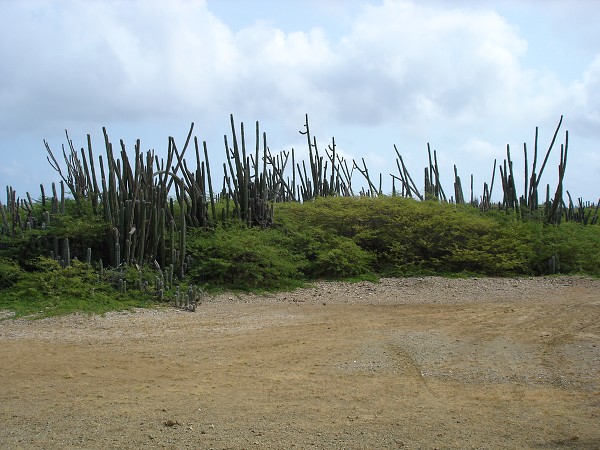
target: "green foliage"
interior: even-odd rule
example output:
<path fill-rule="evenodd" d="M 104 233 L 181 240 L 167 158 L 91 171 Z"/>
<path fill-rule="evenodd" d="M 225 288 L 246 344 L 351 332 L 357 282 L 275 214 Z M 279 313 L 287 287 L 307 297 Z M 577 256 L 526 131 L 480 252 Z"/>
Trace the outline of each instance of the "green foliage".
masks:
<path fill-rule="evenodd" d="M 193 257 L 194 264 L 190 272 L 194 283 L 209 283 L 237 289 L 252 289 L 265 290 L 286 288 L 297 286 L 301 276 L 302 262 L 298 256 L 288 251 L 289 239 L 278 231 L 271 229 L 262 230 L 238 225 L 230 228 L 219 228 L 213 231 L 193 230 L 190 234 L 188 241 L 189 254 Z"/>
<path fill-rule="evenodd" d="M 352 278 L 359 279 L 372 276 L 374 258 L 373 254 L 363 248 L 352 238 L 355 233 L 356 217 L 352 216 L 355 209 L 344 207 L 350 199 L 346 198 L 335 199 L 339 203 L 322 202 L 318 200 L 319 206 L 323 205 L 324 211 L 314 202 L 302 204 L 290 203 L 278 205 L 276 218 L 277 230 L 288 237 L 289 253 L 299 256 L 304 261 L 302 272 L 309 278 L 345 279 Z"/>
<path fill-rule="evenodd" d="M 75 262 L 72 266 L 62 269 L 56 261 L 47 258 L 39 257 L 29 262 L 30 272 L 21 272 L 19 278 L 13 285 L 2 291 L 0 298 L 0 309 L 6 309 L 16 312 L 16 317 L 34 314 L 36 318 L 63 314 L 77 311 L 81 312 L 99 314 L 107 311 L 128 309 L 134 307 L 146 307 L 150 305 L 150 297 L 142 294 L 138 291 L 125 294 L 118 293 L 110 283 L 99 279 L 98 274 L 81 262 Z"/>
<path fill-rule="evenodd" d="M 10 287 L 16 283 L 22 275 L 23 272 L 20 267 L 15 261 L 8 259 L 4 258 L 0 258 L 0 290 Z"/>
<path fill-rule="evenodd" d="M 363 272 L 366 268 L 384 276 L 398 276 L 439 273 L 471 273 L 489 275 L 535 274 L 547 273 L 546 264 L 551 255 L 557 254 L 562 273 L 582 272 L 599 275 L 600 270 L 598 263 L 598 240 L 600 236 L 600 227 L 594 226 L 583 227 L 573 223 L 566 223 L 559 227 L 545 227 L 542 223 L 522 221 L 513 214 L 482 212 L 473 207 L 428 201 L 422 202 L 396 197 L 360 198 L 321 198 L 306 204 L 285 204 L 278 206 L 277 217 L 279 226 L 298 234 L 301 229 L 306 239 L 304 245 L 311 249 L 320 249 L 324 252 L 340 243 L 334 239 L 349 239 L 370 257 L 355 259 Z M 335 275 L 335 258 L 330 258 L 329 270 Z M 342 267 L 349 259 L 339 258 Z M 318 247 L 324 241 L 334 244 Z M 323 271 L 308 274 L 323 275 Z"/>
<path fill-rule="evenodd" d="M 522 231 L 522 223 L 517 220 L 499 222 L 488 216 L 482 215 L 479 211 L 468 207 L 433 203 L 426 206 L 426 215 L 415 221 L 417 227 L 410 234 L 418 236 L 414 262 L 424 268 L 451 273 L 465 272 L 489 275 L 505 275 L 529 273 L 528 264 L 528 235 Z"/>
<path fill-rule="evenodd" d="M 12 237 L 0 236 L 0 257 L 17 260 L 23 266 L 27 265 L 29 260 L 42 256 L 47 257 L 53 252 L 55 257 L 59 257 L 62 250 L 62 241 L 68 237 L 72 256 L 85 261 L 87 248 L 91 248 L 94 255 L 98 258 L 106 252 L 105 243 L 107 225 L 96 217 L 80 217 L 56 214 L 51 216 L 50 225 L 43 229 L 24 230 L 19 234 Z"/>
<path fill-rule="evenodd" d="M 532 237 L 531 244 L 532 252 L 529 265 L 534 273 L 541 274 L 564 273 L 562 274 L 579 273 L 600 276 L 600 225 L 587 226 L 574 222 L 565 222 L 560 225 L 544 225 L 533 223 L 528 224 Z M 555 265 L 553 272 L 550 261 L 554 255 Z"/>
<path fill-rule="evenodd" d="M 371 265 L 373 259 L 372 255 L 358 246 L 352 239 L 323 232 L 319 230 L 315 230 L 315 236 L 306 248 L 306 256 L 308 263 L 307 267 L 305 271 L 311 278 L 350 278 L 357 277 L 368 274 L 372 272 Z"/>

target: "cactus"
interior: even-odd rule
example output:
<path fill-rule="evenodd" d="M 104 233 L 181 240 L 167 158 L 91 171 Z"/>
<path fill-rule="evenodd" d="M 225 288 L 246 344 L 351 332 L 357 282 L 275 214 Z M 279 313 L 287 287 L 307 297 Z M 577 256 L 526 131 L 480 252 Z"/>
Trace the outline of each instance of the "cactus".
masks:
<path fill-rule="evenodd" d="M 553 275 L 558 273 L 560 269 L 559 268 L 559 263 L 558 256 L 555 252 L 549 259 L 547 263 L 548 269 L 549 274 Z"/>
<path fill-rule="evenodd" d="M 40 184 L 41 197 L 40 199 L 42 207 L 45 211 L 46 207 L 46 199 L 45 190 L 43 184 Z"/>
<path fill-rule="evenodd" d="M 3 207 L 1 200 L 0 202 L 0 213 L 2 221 L 2 229 L 3 233 L 1 234 L 9 235 L 9 231 L 10 229 L 7 215 L 5 209 L 4 205 Z"/>
<path fill-rule="evenodd" d="M 63 240 L 63 251 L 62 258 L 66 267 L 69 267 L 71 264 L 71 258 L 69 241 L 68 237 Z"/>
<path fill-rule="evenodd" d="M 555 142 L 563 120 L 562 114 L 559 121 L 541 167 L 538 174 L 536 171 L 537 156 L 538 144 L 538 129 L 536 126 L 534 149 L 534 159 L 531 172 L 531 177 L 529 185 L 529 189 L 528 202 L 532 211 L 538 208 L 538 203 L 537 201 L 539 184 L 545 167 Z"/>
<path fill-rule="evenodd" d="M 130 239 L 126 239 L 125 244 L 125 252 L 124 261 L 125 265 L 128 265 L 130 261 L 131 255 L 131 243 Z"/>
<path fill-rule="evenodd" d="M 456 164 L 455 166 L 454 164 L 455 183 L 454 181 L 455 199 L 456 204 L 464 204 L 464 197 L 461 180 L 457 170 Z"/>
<path fill-rule="evenodd" d="M 184 270 L 184 266 L 186 250 L 186 222 L 184 213 L 182 212 L 181 223 L 180 238 L 179 249 L 180 279 L 182 279 L 185 275 Z M 183 205 L 181 205 L 181 210 L 183 211 Z"/>
<path fill-rule="evenodd" d="M 176 260 L 175 245 L 175 224 L 174 219 L 171 219 L 169 226 L 170 245 L 171 257 L 170 264 L 174 264 Z"/>
<path fill-rule="evenodd" d="M 158 258 L 157 257 L 159 240 L 159 235 L 158 216 L 157 209 L 156 205 L 153 205 L 151 214 L 149 227 L 150 229 L 150 253 L 151 251 L 150 257 L 154 259 Z M 139 260 L 142 261 L 142 259 Z"/>
<path fill-rule="evenodd" d="M 563 181 L 564 179 L 567 161 L 568 147 L 568 131 L 566 131 L 565 138 L 565 144 L 561 146 L 561 152 L 559 166 L 559 178 L 554 198 L 547 218 L 547 222 L 553 224 L 558 224 L 561 222 L 562 214 L 561 207 L 563 203 Z"/>
<path fill-rule="evenodd" d="M 405 165 L 402 157 L 395 144 L 394 149 L 397 156 L 396 163 L 399 173 L 399 177 L 396 178 L 402 182 L 402 189 L 403 195 L 408 197 L 412 197 L 413 193 L 421 200 L 423 200 L 423 196 L 421 195 L 407 169 Z"/>
<path fill-rule="evenodd" d="M 146 228 L 147 226 L 146 221 L 147 217 L 146 210 L 147 212 L 146 203 L 142 193 L 140 201 L 140 217 L 141 215 L 140 222 L 140 238 L 138 246 L 139 249 L 137 257 L 137 261 L 144 261 L 146 241 Z"/>
<path fill-rule="evenodd" d="M 60 182 L 61 190 L 60 210 L 60 214 L 64 215 L 65 213 L 65 185 L 63 181 Z"/>
<path fill-rule="evenodd" d="M 121 253 L 120 244 L 121 243 L 117 242 L 115 244 L 115 267 L 117 267 L 120 265 L 121 261 Z"/>

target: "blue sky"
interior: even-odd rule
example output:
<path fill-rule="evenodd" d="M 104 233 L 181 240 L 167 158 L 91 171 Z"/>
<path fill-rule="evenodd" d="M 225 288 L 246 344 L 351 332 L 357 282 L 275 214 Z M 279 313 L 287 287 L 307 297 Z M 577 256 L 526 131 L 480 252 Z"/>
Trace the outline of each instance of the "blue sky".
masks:
<path fill-rule="evenodd" d="M 348 160 L 365 158 L 371 173 L 382 172 L 389 189 L 391 173 L 395 173 L 395 143 L 420 188 L 428 141 L 437 152 L 446 192 L 451 192 L 454 163 L 464 181 L 474 174 L 476 195 L 481 195 L 483 182 L 490 180 L 494 158 L 501 162 L 510 143 L 518 177 L 523 171 L 523 142 L 532 150 L 535 127 L 540 126 L 540 149 L 545 151 L 560 116 L 564 114 L 563 131 L 569 129 L 569 157 L 566 186 L 574 198 L 596 201 L 600 196 L 600 23 L 600 4 L 595 1 L 510 0 L 500 1 L 306 0 L 256 1 L 236 0 L 104 1 L 0 0 L 0 186 L 12 185 L 22 197 L 27 190 L 37 197 L 40 185 L 60 180 L 47 163 L 43 139 L 58 153 L 65 142 L 64 132 L 67 128 L 76 148 L 86 146 L 86 135 L 91 133 L 96 157 L 104 152 L 101 128 L 105 125 L 115 145 L 122 138 L 130 150 L 138 137 L 144 150 L 155 149 L 159 156 L 165 153 L 169 134 L 182 146 L 192 120 L 199 140 L 206 140 L 213 168 L 223 160 L 223 134 L 228 133 L 230 112 L 252 129 L 257 119 L 266 133 L 272 153 L 293 148 L 301 155 L 307 147 L 300 133 L 307 112 L 322 151 L 335 135 L 337 147 Z M 556 186 L 558 148 L 541 182 Z"/>

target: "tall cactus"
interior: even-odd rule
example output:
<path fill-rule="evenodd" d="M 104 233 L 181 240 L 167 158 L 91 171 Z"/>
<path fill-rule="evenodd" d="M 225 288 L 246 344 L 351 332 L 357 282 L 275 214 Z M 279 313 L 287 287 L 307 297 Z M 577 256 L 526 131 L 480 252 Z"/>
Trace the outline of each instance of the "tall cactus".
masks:
<path fill-rule="evenodd" d="M 63 241 L 63 250 L 62 259 L 64 263 L 65 267 L 67 267 L 71 266 L 71 256 L 69 240 L 70 239 L 66 238 Z"/>
<path fill-rule="evenodd" d="M 561 150 L 560 161 L 558 169 L 559 174 L 557 186 L 553 201 L 547 219 L 548 223 L 557 224 L 561 223 L 562 213 L 560 209 L 564 203 L 563 198 L 563 182 L 566 169 L 568 149 L 568 130 L 565 134 L 565 144 L 561 146 Z"/>

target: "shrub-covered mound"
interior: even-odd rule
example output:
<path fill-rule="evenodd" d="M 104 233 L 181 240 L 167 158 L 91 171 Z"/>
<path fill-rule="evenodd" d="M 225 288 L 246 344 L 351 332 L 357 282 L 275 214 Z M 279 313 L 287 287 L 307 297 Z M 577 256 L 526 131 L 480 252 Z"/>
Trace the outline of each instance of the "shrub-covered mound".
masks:
<path fill-rule="evenodd" d="M 212 289 L 268 290 L 289 289 L 315 279 L 376 279 L 382 276 L 407 276 L 428 274 L 510 276 L 514 275 L 581 274 L 600 276 L 600 226 L 573 222 L 550 226 L 532 216 L 524 220 L 513 212 L 492 211 L 484 212 L 470 206 L 393 197 L 325 197 L 303 203 L 275 203 L 274 225 L 266 228 L 250 227 L 231 219 L 212 229 L 194 228 L 187 230 L 185 278 L 180 278 L 180 267 L 164 267 L 157 270 L 157 264 L 124 263 L 117 268 L 102 269 L 101 260 L 106 257 L 105 240 L 108 228 L 100 220 L 91 222 L 66 216 L 52 228 L 45 230 L 27 230 L 15 237 L 3 236 L 0 242 L 0 308 L 16 311 L 18 315 L 41 313 L 47 315 L 75 311 L 101 312 L 150 304 L 154 300 L 172 300 L 191 285 Z M 73 262 L 62 265 L 47 256 L 68 237 Z M 93 253 L 92 262 L 84 263 L 86 253 Z"/>
<path fill-rule="evenodd" d="M 526 221 L 502 212 L 483 212 L 470 206 L 433 202 L 422 202 L 396 197 L 369 198 L 365 197 L 337 198 L 328 197 L 302 204 L 288 203 L 276 205 L 275 227 L 267 230 L 232 227 L 211 232 L 197 231 L 187 240 L 195 262 L 192 274 L 197 281 L 231 287 L 254 288 L 288 287 L 298 281 L 320 278 L 356 278 L 429 274 L 463 275 L 470 274 L 503 276 L 516 275 L 539 275 L 557 273 L 585 273 L 600 276 L 600 227 L 568 222 L 556 227 L 532 220 Z"/>

